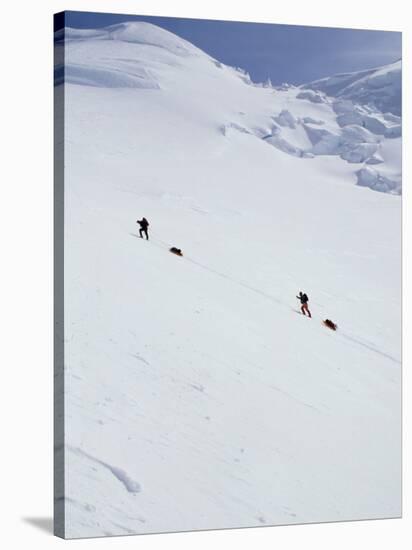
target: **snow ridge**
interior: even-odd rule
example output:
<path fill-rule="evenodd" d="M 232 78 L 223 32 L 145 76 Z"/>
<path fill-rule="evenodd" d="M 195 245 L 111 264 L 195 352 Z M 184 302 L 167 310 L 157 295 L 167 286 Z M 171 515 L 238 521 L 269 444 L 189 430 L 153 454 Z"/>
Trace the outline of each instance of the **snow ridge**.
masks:
<path fill-rule="evenodd" d="M 114 88 L 160 89 L 155 69 L 159 62 L 165 64 L 174 65 L 179 64 L 179 60 L 192 56 L 198 56 L 209 57 L 200 50 L 191 44 L 166 30 L 151 24 L 143 22 L 130 22 L 118 24 L 95 30 L 66 28 L 57 32 L 55 38 L 57 45 L 65 45 L 67 53 L 64 69 L 64 82 L 81 85 Z M 55 67 L 56 83 L 61 83 L 63 76 L 63 64 Z M 147 59 L 148 52 L 154 62 L 148 64 L 142 60 L 142 56 Z"/>
<path fill-rule="evenodd" d="M 345 99 L 348 99 L 360 104 L 370 105 L 375 107 L 382 112 L 388 112 L 400 116 L 401 114 L 401 90 L 402 86 L 401 79 L 401 59 L 394 63 L 381 67 L 350 73 L 339 74 L 314 81 L 302 86 L 303 89 L 310 89 L 322 92 L 328 95 Z"/>

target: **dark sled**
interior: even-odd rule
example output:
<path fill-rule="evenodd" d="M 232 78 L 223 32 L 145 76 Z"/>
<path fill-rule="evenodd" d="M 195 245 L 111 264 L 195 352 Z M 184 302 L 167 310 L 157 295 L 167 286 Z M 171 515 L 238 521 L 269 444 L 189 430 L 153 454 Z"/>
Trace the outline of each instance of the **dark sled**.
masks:
<path fill-rule="evenodd" d="M 332 330 L 336 331 L 338 327 L 334 322 L 328 319 L 327 319 L 323 321 L 323 323 L 324 325 Z"/>
<path fill-rule="evenodd" d="M 175 247 L 171 247 L 169 250 L 170 252 L 179 256 L 183 256 L 183 254 L 181 250 L 182 249 L 179 249 Z"/>

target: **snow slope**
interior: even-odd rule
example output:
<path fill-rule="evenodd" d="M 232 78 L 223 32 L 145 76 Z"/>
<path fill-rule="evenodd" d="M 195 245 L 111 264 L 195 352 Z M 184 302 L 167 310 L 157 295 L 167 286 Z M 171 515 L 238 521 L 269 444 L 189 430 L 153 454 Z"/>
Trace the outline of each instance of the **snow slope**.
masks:
<path fill-rule="evenodd" d="M 223 65 L 169 32 L 145 23 L 128 23 L 94 31 L 66 30 L 65 251 L 65 379 L 66 447 L 57 449 L 66 459 L 66 537 L 78 537 L 389 517 L 400 515 L 400 199 L 393 187 L 379 193 L 363 187 L 359 171 L 371 169 L 366 161 L 379 154 L 383 161 L 372 168 L 392 182 L 399 171 L 399 137 L 387 137 L 374 127 L 338 122 L 337 100 L 323 95 L 320 101 L 297 97 L 303 90 L 287 86 L 281 90 L 253 85 L 245 73 Z M 300 316 L 295 296 L 300 289 L 309 294 L 313 320 Z M 135 220 L 145 215 L 151 223 L 149 243 L 139 239 Z M 363 153 L 364 161 L 343 158 L 365 144 L 378 145 L 377 150 Z M 336 333 L 325 328 L 320 321 L 328 316 L 340 326 Z M 372 111 L 367 115 L 388 127 L 393 124 Z M 183 248 L 183 259 L 168 253 L 169 246 Z M 57 67 L 58 84 L 63 81 L 62 69 Z"/>
<path fill-rule="evenodd" d="M 381 111 L 390 113 L 400 116 L 401 112 L 402 73 L 401 60 L 385 66 L 363 71 L 339 74 L 314 81 L 302 87 L 324 92 L 329 95 L 351 100 L 359 103 L 372 105 Z"/>
<path fill-rule="evenodd" d="M 96 30 L 66 29 L 67 52 L 65 57 L 64 78 L 66 83 L 103 88 L 164 90 L 173 89 L 179 94 L 180 87 L 193 83 L 193 74 L 198 80 L 195 87 L 210 91 L 207 101 L 217 100 L 218 115 L 215 119 L 223 134 L 233 130 L 253 135 L 288 154 L 308 158 L 318 155 L 338 155 L 348 162 L 358 165 L 353 171 L 357 184 L 382 192 L 401 194 L 401 169 L 399 160 L 401 145 L 401 118 L 391 113 L 381 113 L 373 104 L 386 104 L 389 94 L 400 110 L 400 62 L 387 67 L 324 79 L 299 88 L 289 87 L 276 91 L 270 88 L 254 90 L 247 73 L 224 66 L 192 45 L 163 29 L 143 23 L 123 23 Z M 197 118 L 204 107 L 195 97 L 191 99 Z M 63 64 L 56 67 L 56 83 L 63 83 Z M 233 92 L 239 99 L 239 110 L 234 109 L 231 103 Z M 63 48 L 63 31 L 56 35 Z M 386 147 L 387 142 L 394 140 L 396 147 Z M 336 98 L 325 95 L 323 91 L 335 93 Z M 308 112 L 314 112 L 315 117 L 306 116 Z M 187 101 L 183 92 L 180 101 Z M 239 86 L 240 82 L 249 86 Z M 385 159 L 382 154 L 385 148 Z"/>

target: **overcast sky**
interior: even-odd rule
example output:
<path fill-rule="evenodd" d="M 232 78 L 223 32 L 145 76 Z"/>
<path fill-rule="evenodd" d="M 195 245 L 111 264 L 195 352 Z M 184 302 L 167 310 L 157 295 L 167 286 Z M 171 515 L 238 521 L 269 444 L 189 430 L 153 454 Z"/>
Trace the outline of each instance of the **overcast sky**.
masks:
<path fill-rule="evenodd" d="M 66 26 L 78 28 L 96 28 L 126 21 L 146 21 L 164 28 L 189 41 L 218 60 L 228 65 L 244 68 L 255 82 L 263 82 L 269 77 L 275 85 L 284 82 L 299 84 L 336 73 L 355 71 L 382 65 L 393 62 L 401 57 L 401 33 L 385 31 L 344 29 L 267 24 L 171 18 L 78 12 L 66 12 Z"/>

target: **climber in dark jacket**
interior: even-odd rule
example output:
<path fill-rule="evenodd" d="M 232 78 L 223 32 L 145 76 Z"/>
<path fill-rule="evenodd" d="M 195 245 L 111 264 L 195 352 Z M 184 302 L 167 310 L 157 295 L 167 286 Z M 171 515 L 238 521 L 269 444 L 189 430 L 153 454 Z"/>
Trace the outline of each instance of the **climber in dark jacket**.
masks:
<path fill-rule="evenodd" d="M 311 313 L 308 307 L 308 297 L 306 293 L 299 292 L 299 296 L 295 296 L 300 300 L 301 306 L 301 311 L 303 315 L 306 315 L 306 311 L 308 315 L 310 317 L 311 317 Z"/>
<path fill-rule="evenodd" d="M 140 226 L 139 233 L 141 238 L 143 238 L 143 233 L 146 237 L 146 241 L 147 240 L 149 239 L 148 235 L 148 231 L 149 223 L 145 217 L 143 217 L 142 220 L 137 220 L 137 222 Z"/>

